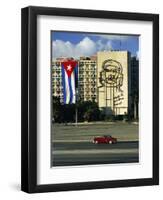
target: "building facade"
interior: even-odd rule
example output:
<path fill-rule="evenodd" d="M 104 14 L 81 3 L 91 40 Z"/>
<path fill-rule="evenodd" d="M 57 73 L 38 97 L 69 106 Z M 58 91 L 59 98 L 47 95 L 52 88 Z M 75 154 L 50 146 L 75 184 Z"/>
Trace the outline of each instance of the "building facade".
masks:
<path fill-rule="evenodd" d="M 98 52 L 97 55 L 97 76 L 98 82 L 97 80 L 98 96 L 98 104 L 100 109 L 103 110 L 106 115 L 127 115 L 130 113 L 131 105 L 131 61 L 130 63 L 131 58 L 130 53 L 126 51 L 108 51 L 106 52 Z"/>
<path fill-rule="evenodd" d="M 88 57 L 81 57 L 78 61 L 78 86 L 77 90 L 78 96 L 78 101 L 93 101 L 97 102 L 100 109 L 106 115 L 127 115 L 133 118 L 138 118 L 139 86 L 139 61 L 134 57 L 131 58 L 130 52 L 126 51 L 104 51 L 102 52 L 97 52 L 96 56 Z M 52 62 L 52 95 L 59 98 L 61 103 L 63 103 L 63 96 L 62 75 L 61 64 L 66 58 L 58 58 Z"/>
<path fill-rule="evenodd" d="M 135 119 L 138 119 L 139 117 L 139 63 L 138 59 L 135 58 L 137 57 L 132 57 L 131 60 L 131 99 L 132 97 L 131 104 L 131 117 Z"/>
<path fill-rule="evenodd" d="M 61 72 L 62 74 L 61 67 L 61 61 L 59 60 L 55 60 L 57 61 L 53 61 L 52 64 L 52 70 L 51 68 L 52 78 L 51 76 L 52 81 L 51 81 L 52 83 L 51 88 L 52 86 L 51 90 L 52 88 L 52 95 L 53 97 L 57 97 L 59 98 L 61 103 L 63 103 L 63 91 L 62 80 L 62 76 Z"/>
<path fill-rule="evenodd" d="M 78 89 L 78 94 L 79 100 L 84 101 L 93 101 L 97 102 L 97 70 L 96 61 L 88 58 L 80 58 L 79 63 L 79 68 L 78 73 L 79 71 Z"/>
<path fill-rule="evenodd" d="M 97 71 L 96 60 L 94 59 L 83 57 L 81 57 L 78 61 L 78 86 L 77 90 L 78 96 L 78 100 L 83 101 L 96 101 L 97 103 Z M 58 58 L 58 59 L 52 62 L 52 94 L 55 98 L 56 97 L 60 98 L 60 102 L 63 103 L 63 94 L 62 77 L 61 62 L 65 61 L 64 60 L 64 58 Z"/>

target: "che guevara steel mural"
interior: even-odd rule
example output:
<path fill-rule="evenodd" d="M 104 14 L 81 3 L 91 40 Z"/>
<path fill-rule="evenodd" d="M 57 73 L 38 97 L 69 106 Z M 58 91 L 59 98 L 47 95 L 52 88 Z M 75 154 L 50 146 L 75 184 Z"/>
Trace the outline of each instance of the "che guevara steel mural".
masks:
<path fill-rule="evenodd" d="M 123 98 L 124 100 L 122 87 L 123 85 L 123 69 L 121 63 L 115 60 L 111 59 L 108 59 L 104 61 L 102 65 L 102 71 L 100 73 L 99 80 L 100 84 L 99 88 L 104 87 L 109 88 L 115 91 L 113 98 L 114 106 L 118 106 L 118 105 L 122 104 Z"/>

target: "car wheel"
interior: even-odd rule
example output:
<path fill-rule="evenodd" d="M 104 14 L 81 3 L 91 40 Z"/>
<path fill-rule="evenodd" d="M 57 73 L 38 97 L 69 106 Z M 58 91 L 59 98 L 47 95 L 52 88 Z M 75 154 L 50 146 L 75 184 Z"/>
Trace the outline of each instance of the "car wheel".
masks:
<path fill-rule="evenodd" d="M 112 141 L 109 141 L 109 144 L 112 144 Z"/>

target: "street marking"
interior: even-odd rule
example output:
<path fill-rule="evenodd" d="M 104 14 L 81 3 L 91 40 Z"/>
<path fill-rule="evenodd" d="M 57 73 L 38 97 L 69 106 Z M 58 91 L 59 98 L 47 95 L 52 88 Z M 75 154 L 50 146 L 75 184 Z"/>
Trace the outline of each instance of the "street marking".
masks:
<path fill-rule="evenodd" d="M 127 153 L 131 154 L 134 153 L 138 153 L 138 149 L 105 149 L 99 150 L 95 149 L 87 150 L 79 150 L 75 149 L 77 150 L 56 150 L 52 151 L 52 154 L 58 155 L 73 154 L 119 154 L 117 153 L 122 154 Z"/>
<path fill-rule="evenodd" d="M 61 140 L 52 140 L 52 143 L 69 143 L 84 142 L 88 142 L 93 143 L 93 140 L 83 139 L 78 139 L 74 140 L 76 139 L 70 140 L 65 140 L 59 139 Z M 118 140 L 118 142 L 138 142 L 138 140 L 136 139 L 130 139 L 126 140 L 124 139 L 120 139 L 122 140 Z"/>

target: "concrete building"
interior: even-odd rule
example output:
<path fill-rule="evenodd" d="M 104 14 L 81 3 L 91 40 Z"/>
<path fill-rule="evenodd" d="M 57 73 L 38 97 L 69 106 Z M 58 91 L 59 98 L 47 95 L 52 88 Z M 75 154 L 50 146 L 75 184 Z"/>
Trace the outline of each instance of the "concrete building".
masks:
<path fill-rule="evenodd" d="M 78 61 L 78 100 L 83 101 L 96 101 L 98 104 L 100 109 L 107 115 L 127 115 L 133 118 L 138 118 L 139 86 L 139 61 L 134 57 L 131 58 L 130 52 L 126 51 L 105 51 L 99 52 L 95 55 L 91 57 L 81 57 Z M 60 98 L 61 103 L 63 103 L 63 94 L 62 79 L 61 62 L 67 58 L 58 58 L 52 62 L 52 92 L 53 96 Z"/>
<path fill-rule="evenodd" d="M 130 114 L 131 110 L 131 61 L 131 57 L 129 52 L 125 51 L 109 51 L 105 52 L 98 52 L 97 55 L 97 76 L 98 100 L 98 104 L 101 110 L 103 110 L 106 115 L 126 115 Z"/>
<path fill-rule="evenodd" d="M 79 97 L 79 99 L 82 101 L 96 101 L 97 103 L 97 71 L 96 60 L 92 60 L 89 58 L 87 58 L 81 57 L 79 61 L 79 71 L 78 69 L 79 74 L 78 87 L 79 93 L 78 91 Z"/>
<path fill-rule="evenodd" d="M 78 72 L 78 100 L 85 101 L 96 101 L 97 103 L 97 74 L 96 70 L 97 70 L 95 58 L 93 56 L 93 60 L 88 57 L 81 57 L 78 61 L 78 67 L 79 65 Z M 63 103 L 63 92 L 62 79 L 61 62 L 65 60 L 65 58 L 58 58 L 52 62 L 52 95 L 60 98 L 60 102 Z"/>
<path fill-rule="evenodd" d="M 62 79 L 61 64 L 61 60 L 55 60 L 57 61 L 53 61 L 52 64 L 52 78 L 51 76 L 52 80 L 52 96 L 60 98 L 60 102 L 63 103 L 63 92 Z"/>
<path fill-rule="evenodd" d="M 131 99 L 132 97 L 131 104 L 131 116 L 132 118 L 137 119 L 139 118 L 139 62 L 137 58 L 136 57 L 132 57 L 131 60 Z"/>

